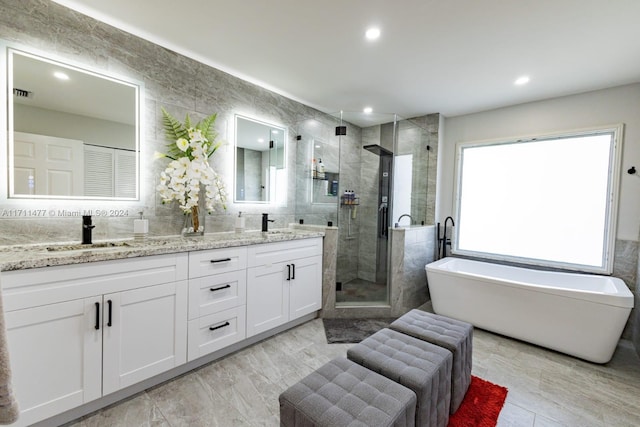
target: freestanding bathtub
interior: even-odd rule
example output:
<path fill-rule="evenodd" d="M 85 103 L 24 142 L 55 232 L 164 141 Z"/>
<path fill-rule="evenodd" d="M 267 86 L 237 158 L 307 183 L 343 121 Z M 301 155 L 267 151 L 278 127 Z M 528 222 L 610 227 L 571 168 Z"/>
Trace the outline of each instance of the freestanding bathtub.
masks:
<path fill-rule="evenodd" d="M 466 321 L 477 327 L 552 349 L 596 363 L 607 363 L 611 358 L 633 307 L 634 296 L 622 280 L 614 277 L 542 271 L 449 257 L 427 264 L 426 269 L 429 289 L 435 313 Z"/>

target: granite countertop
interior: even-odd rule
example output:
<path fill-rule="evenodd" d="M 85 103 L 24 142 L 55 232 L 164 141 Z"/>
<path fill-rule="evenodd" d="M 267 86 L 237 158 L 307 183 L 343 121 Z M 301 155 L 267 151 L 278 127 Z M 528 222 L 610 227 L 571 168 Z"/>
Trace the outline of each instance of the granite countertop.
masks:
<path fill-rule="evenodd" d="M 82 245 L 78 242 L 66 242 L 46 244 L 0 246 L 0 271 L 8 271 L 28 269 L 42 267 L 76 264 L 182 252 L 242 246 L 293 240 L 324 236 L 325 232 L 293 229 L 277 229 L 264 233 L 257 231 L 248 231 L 241 233 L 225 232 L 206 234 L 202 237 L 187 238 L 180 236 L 148 237 L 145 241 L 137 241 L 133 239 L 127 239 L 104 241 L 97 241 L 92 245 Z"/>

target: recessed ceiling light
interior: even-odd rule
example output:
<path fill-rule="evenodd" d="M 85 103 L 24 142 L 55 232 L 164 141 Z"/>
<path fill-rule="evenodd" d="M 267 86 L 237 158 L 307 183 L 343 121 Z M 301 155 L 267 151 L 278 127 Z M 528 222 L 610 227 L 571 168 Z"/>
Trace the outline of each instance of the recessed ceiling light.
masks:
<path fill-rule="evenodd" d="M 527 84 L 530 80 L 530 77 L 528 76 L 522 76 L 518 78 L 517 78 L 514 83 L 516 85 L 523 85 Z"/>
<path fill-rule="evenodd" d="M 365 35 L 368 40 L 375 40 L 379 38 L 381 33 L 379 28 L 373 27 L 372 27 L 368 29 L 367 30 L 365 34 Z"/>
<path fill-rule="evenodd" d="M 62 80 L 69 80 L 69 76 L 63 72 L 57 71 L 58 72 L 54 72 L 54 76 L 59 79 Z"/>
<path fill-rule="evenodd" d="M 365 107 L 363 110 L 364 113 L 368 114 L 372 113 L 373 109 L 370 107 Z"/>

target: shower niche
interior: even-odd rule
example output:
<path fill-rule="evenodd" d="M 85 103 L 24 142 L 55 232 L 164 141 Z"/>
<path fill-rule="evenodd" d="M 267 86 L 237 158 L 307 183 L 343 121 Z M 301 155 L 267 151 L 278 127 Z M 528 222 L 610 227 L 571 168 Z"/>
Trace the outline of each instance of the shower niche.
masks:
<path fill-rule="evenodd" d="M 312 153 L 311 160 L 311 176 L 312 180 L 311 193 L 311 201 L 316 204 L 321 203 L 327 203 L 335 206 L 337 202 L 339 183 L 339 150 L 338 146 L 334 146 L 320 139 L 313 139 L 311 142 Z"/>

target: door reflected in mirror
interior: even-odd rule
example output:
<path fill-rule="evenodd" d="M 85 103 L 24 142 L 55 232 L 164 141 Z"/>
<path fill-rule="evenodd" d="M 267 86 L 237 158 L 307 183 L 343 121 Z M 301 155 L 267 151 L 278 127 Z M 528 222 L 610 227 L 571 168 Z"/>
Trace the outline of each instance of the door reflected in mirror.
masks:
<path fill-rule="evenodd" d="M 80 68 L 46 57 L 7 47 L 8 91 L 9 159 L 8 164 L 9 198 L 50 198 L 135 200 L 139 198 L 139 175 L 140 85 L 135 83 Z"/>
<path fill-rule="evenodd" d="M 287 191 L 286 158 L 286 128 L 237 115 L 235 119 L 236 136 L 235 153 L 235 181 L 234 202 L 240 202 L 285 204 Z"/>

